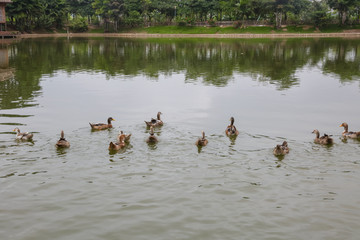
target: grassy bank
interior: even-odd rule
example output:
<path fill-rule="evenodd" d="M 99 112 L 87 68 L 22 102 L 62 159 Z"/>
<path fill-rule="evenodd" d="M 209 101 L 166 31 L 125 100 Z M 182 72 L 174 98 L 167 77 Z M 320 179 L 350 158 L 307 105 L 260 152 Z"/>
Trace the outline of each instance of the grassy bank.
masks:
<path fill-rule="evenodd" d="M 132 28 L 121 29 L 119 32 L 122 33 L 136 33 L 159 34 L 270 34 L 293 33 L 297 33 L 301 34 L 310 33 L 339 33 L 351 30 L 360 32 L 360 25 L 353 26 L 349 27 L 343 27 L 335 25 L 320 28 L 316 28 L 312 26 L 289 26 L 278 29 L 268 26 L 251 26 L 243 28 L 225 27 L 206 27 L 184 26 L 160 26 Z M 104 29 L 97 28 L 89 30 L 89 33 L 105 33 Z"/>

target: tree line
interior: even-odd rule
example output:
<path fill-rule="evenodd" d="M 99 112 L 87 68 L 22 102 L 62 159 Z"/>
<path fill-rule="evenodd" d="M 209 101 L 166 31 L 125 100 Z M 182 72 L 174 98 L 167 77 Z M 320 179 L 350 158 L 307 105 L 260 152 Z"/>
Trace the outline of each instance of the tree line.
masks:
<path fill-rule="evenodd" d="M 69 26 L 73 31 L 86 31 L 89 24 L 103 25 L 106 30 L 117 31 L 122 28 L 143 26 L 176 24 L 181 25 L 192 25 L 198 22 L 205 22 L 210 25 L 214 25 L 220 21 L 233 21 L 235 26 L 241 26 L 243 22 L 250 21 L 261 24 L 271 24 L 278 28 L 283 24 L 308 24 L 320 27 L 329 24 L 338 24 L 342 25 L 359 24 L 360 0 L 26 0 L 13 0 L 6 8 L 8 21 L 10 26 L 17 30 L 29 32 L 39 29 L 62 29 Z"/>

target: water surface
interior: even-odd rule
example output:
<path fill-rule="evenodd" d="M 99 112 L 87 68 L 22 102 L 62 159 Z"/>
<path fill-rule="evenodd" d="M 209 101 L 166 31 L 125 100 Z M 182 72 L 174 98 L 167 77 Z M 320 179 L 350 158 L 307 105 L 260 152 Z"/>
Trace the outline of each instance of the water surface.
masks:
<path fill-rule="evenodd" d="M 4 63 L 0 63 L 2 70 L 13 73 L 0 82 L 0 181 L 1 185 L 0 218 L 0 239 L 305 239 L 357 239 L 359 233 L 360 193 L 358 184 L 360 180 L 360 140 L 341 140 L 341 123 L 346 121 L 352 130 L 360 131 L 358 104 L 360 100 L 360 72 L 359 39 L 285 39 L 277 40 L 253 39 L 148 39 L 59 38 L 55 39 L 28 39 L 1 45 Z M 154 146 L 146 145 L 148 134 L 144 121 L 156 116 L 159 110 L 166 125 L 154 131 L 160 142 Z M 131 143 L 127 148 L 115 154 L 108 151 L 108 143 L 115 140 L 119 129 L 132 134 Z M 315 127 L 321 132 L 333 135 L 335 143 L 332 147 L 324 147 L 313 143 Z M 110 116 L 116 119 L 111 130 L 92 132 L 88 122 L 104 122 Z M 12 131 L 15 127 L 34 133 L 34 142 L 16 142 Z M 272 155 L 273 147 L 285 140 L 289 142 L 290 154 L 281 159 Z M 240 134 L 236 139 L 228 139 L 223 133 L 232 115 Z M 68 149 L 59 151 L 54 147 L 62 129 L 72 146 Z M 204 130 L 210 143 L 200 150 L 193 144 Z"/>

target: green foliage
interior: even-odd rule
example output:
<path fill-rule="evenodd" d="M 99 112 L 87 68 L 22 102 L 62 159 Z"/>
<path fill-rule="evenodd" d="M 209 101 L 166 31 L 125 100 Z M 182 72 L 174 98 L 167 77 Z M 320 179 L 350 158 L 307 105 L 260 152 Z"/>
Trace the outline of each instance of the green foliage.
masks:
<path fill-rule="evenodd" d="M 216 19 L 212 18 L 213 19 L 210 19 L 207 21 L 209 25 L 213 27 L 216 26 Z"/>
<path fill-rule="evenodd" d="M 164 24 L 166 21 L 166 15 L 161 13 L 159 10 L 153 10 L 150 14 L 151 19 L 154 24 Z"/>
<path fill-rule="evenodd" d="M 128 16 L 124 19 L 126 25 L 131 26 L 129 27 L 133 27 L 140 26 L 143 22 L 142 18 L 139 12 L 134 10 L 132 11 L 130 11 Z"/>
<path fill-rule="evenodd" d="M 310 13 L 311 19 L 313 24 L 318 27 L 322 27 L 329 24 L 330 22 L 330 18 L 328 14 L 328 10 L 329 10 L 328 6 L 323 2 L 319 2 L 315 1 L 312 3 L 311 10 L 311 15 Z"/>
<path fill-rule="evenodd" d="M 7 15 L 10 19 L 10 24 L 20 31 L 25 31 L 30 32 L 35 29 L 41 29 L 60 28 L 62 27 L 67 16 L 67 6 L 64 0 L 29 0 L 25 1 L 21 0 L 13 0 L 13 2 L 7 6 Z"/>
<path fill-rule="evenodd" d="M 175 20 L 175 22 L 176 22 L 178 26 L 186 26 L 187 25 L 186 20 L 186 19 L 180 16 L 177 16 Z"/>
<path fill-rule="evenodd" d="M 84 17 L 88 16 L 92 16 L 95 14 L 95 10 L 92 6 L 92 3 L 95 1 L 93 0 L 66 0 L 66 1 L 68 8 L 69 13 L 73 15 L 79 15 Z"/>
<path fill-rule="evenodd" d="M 86 32 L 88 30 L 88 26 L 86 18 L 82 17 L 78 17 L 76 18 L 71 20 L 70 24 L 69 24 L 71 32 Z"/>
<path fill-rule="evenodd" d="M 37 24 L 37 28 L 40 29 L 50 30 L 54 25 L 55 20 L 54 17 L 47 15 L 43 15 L 41 16 L 40 16 L 38 21 Z"/>
<path fill-rule="evenodd" d="M 12 4 L 7 4 L 7 13 L 9 24 L 18 30 L 30 32 L 35 29 L 45 29 L 62 28 L 68 20 L 72 18 L 83 17 L 93 24 L 102 24 L 106 31 L 112 30 L 119 31 L 119 26 L 127 26 L 134 27 L 146 24 L 156 25 L 167 24 L 173 22 L 180 26 L 194 25 L 198 22 L 206 22 L 211 26 L 215 26 L 215 21 L 231 20 L 235 22 L 235 28 L 242 27 L 242 23 L 250 20 L 254 22 L 261 21 L 273 23 L 278 29 L 284 24 L 309 24 L 317 26 L 323 26 L 327 25 L 335 20 L 339 23 L 346 24 L 360 23 L 360 0 L 235 0 L 120 0 L 13 0 Z M 339 18 L 333 18 L 334 11 L 329 10 L 335 10 Z"/>

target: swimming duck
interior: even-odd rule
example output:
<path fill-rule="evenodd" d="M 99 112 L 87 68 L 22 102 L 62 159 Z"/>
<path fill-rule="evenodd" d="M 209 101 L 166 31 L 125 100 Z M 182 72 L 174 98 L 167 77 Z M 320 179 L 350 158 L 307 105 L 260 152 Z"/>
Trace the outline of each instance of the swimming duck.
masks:
<path fill-rule="evenodd" d="M 16 128 L 12 131 L 17 132 L 16 139 L 19 140 L 32 140 L 33 136 L 33 134 L 28 132 L 21 133 L 19 128 Z"/>
<path fill-rule="evenodd" d="M 227 136 L 236 136 L 240 133 L 239 132 L 234 125 L 234 119 L 232 116 L 230 119 L 231 124 L 230 122 L 230 125 L 226 128 L 225 132 Z"/>
<path fill-rule="evenodd" d="M 109 146 L 109 150 L 119 150 L 124 147 L 125 147 L 126 143 L 125 145 L 125 135 L 121 135 L 119 138 L 119 141 L 114 143 L 112 142 L 110 142 Z"/>
<path fill-rule="evenodd" d="M 118 141 L 120 141 L 120 137 L 123 136 L 124 136 L 124 140 L 127 144 L 130 140 L 130 138 L 132 134 L 124 134 L 124 132 L 122 131 L 120 131 L 118 137 Z"/>
<path fill-rule="evenodd" d="M 202 132 L 202 138 L 199 138 L 196 142 L 195 144 L 198 146 L 206 146 L 208 144 L 208 140 L 205 138 L 205 134 L 203 130 Z"/>
<path fill-rule="evenodd" d="M 329 145 L 333 144 L 333 140 L 329 135 L 325 134 L 324 135 L 320 137 L 320 134 L 318 130 L 316 129 L 311 133 L 315 133 L 316 134 L 316 138 L 314 140 L 315 143 L 317 143 L 325 145 Z"/>
<path fill-rule="evenodd" d="M 112 128 L 111 120 L 112 121 L 116 121 L 111 117 L 109 117 L 107 121 L 107 124 L 103 123 L 99 123 L 95 124 L 89 123 L 93 131 L 94 130 L 102 130 L 110 128 Z"/>
<path fill-rule="evenodd" d="M 281 144 L 283 145 L 278 145 L 274 148 L 273 153 L 273 154 L 277 156 L 282 155 L 288 154 L 289 153 L 289 149 L 286 141 L 285 141 Z"/>
<path fill-rule="evenodd" d="M 59 140 L 57 141 L 56 146 L 57 147 L 63 148 L 67 148 L 70 147 L 70 143 L 64 138 L 64 131 L 61 131 L 61 136 Z"/>
<path fill-rule="evenodd" d="M 347 123 L 343 123 L 339 126 L 342 127 L 344 127 L 344 132 L 342 134 L 343 137 L 350 138 L 359 138 L 360 136 L 360 132 L 348 132 L 348 125 Z"/>
<path fill-rule="evenodd" d="M 163 125 L 163 121 L 160 119 L 160 115 L 163 113 L 159 112 L 157 114 L 157 119 L 152 118 L 149 122 L 147 121 L 145 121 L 146 125 L 149 127 L 151 126 L 156 127 L 161 126 Z"/>
<path fill-rule="evenodd" d="M 147 143 L 154 143 L 158 142 L 158 140 L 154 134 L 154 130 L 153 126 L 150 126 L 150 135 L 148 139 L 147 138 Z"/>

